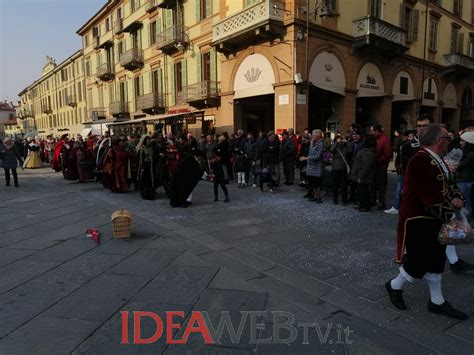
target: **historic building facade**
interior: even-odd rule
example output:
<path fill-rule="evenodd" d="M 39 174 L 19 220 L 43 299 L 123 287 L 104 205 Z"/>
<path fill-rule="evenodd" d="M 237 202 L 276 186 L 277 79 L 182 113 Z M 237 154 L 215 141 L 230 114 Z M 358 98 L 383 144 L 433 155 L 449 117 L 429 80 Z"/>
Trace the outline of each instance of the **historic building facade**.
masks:
<path fill-rule="evenodd" d="M 82 100 L 87 100 L 86 121 L 99 133 L 111 128 L 120 133 L 161 123 L 167 131 L 188 131 L 197 134 L 218 131 L 233 131 L 240 128 L 248 131 L 317 128 L 342 132 L 355 122 L 365 127 L 379 121 L 387 132 L 400 128 L 411 128 L 417 115 L 422 112 L 433 116 L 435 122 L 444 122 L 452 131 L 474 123 L 473 95 L 474 67 L 474 0 L 363 0 L 359 1 L 321 0 L 110 0 L 76 32 L 83 38 L 84 83 Z M 33 124 L 41 124 L 40 130 L 47 132 L 56 124 L 68 122 L 68 115 L 57 107 L 59 97 L 47 88 L 48 71 L 21 95 L 27 110 L 35 110 Z M 35 97 L 36 106 L 32 106 L 31 94 L 35 86 L 43 87 Z M 43 111 L 40 102 L 56 109 Z"/>
<path fill-rule="evenodd" d="M 20 107 L 17 111 L 17 117 L 21 122 L 22 131 L 26 134 L 36 132 L 41 138 L 48 135 L 59 136 L 66 133 L 72 135 L 87 133 L 83 130 L 90 126 L 90 119 L 87 113 L 87 107 L 85 93 L 85 74 L 83 56 L 83 51 L 79 50 L 58 65 L 52 57 L 47 57 L 47 62 L 44 66 L 41 77 L 26 88 L 20 94 Z"/>

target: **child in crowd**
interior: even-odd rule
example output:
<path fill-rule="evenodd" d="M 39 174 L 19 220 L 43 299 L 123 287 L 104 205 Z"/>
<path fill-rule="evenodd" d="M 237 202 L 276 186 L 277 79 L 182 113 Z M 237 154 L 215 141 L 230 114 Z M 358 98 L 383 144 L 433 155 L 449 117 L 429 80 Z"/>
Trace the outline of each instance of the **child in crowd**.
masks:
<path fill-rule="evenodd" d="M 225 175 L 224 170 L 222 164 L 219 159 L 219 158 L 215 153 L 211 153 L 209 158 L 210 172 L 209 176 L 213 179 L 214 189 L 214 202 L 218 202 L 218 188 L 220 185 L 225 195 L 224 202 L 229 202 L 230 200 L 228 195 L 228 191 L 225 185 L 226 183 Z"/>

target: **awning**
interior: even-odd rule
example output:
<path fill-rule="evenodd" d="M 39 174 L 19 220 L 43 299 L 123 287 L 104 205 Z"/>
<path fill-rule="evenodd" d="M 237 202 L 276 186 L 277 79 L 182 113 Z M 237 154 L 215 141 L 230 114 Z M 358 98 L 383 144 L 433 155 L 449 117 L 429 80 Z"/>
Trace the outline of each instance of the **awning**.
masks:
<path fill-rule="evenodd" d="M 438 90 L 435 82 L 432 78 L 428 78 L 424 81 L 423 88 L 423 94 L 422 105 L 424 106 L 437 107 L 438 95 Z"/>
<path fill-rule="evenodd" d="M 345 97 L 345 92 L 346 82 L 343 68 L 340 62 L 336 56 L 329 52 L 321 52 L 314 60 L 311 66 L 309 74 L 308 81 L 317 87 L 324 90 L 336 93 Z"/>
<path fill-rule="evenodd" d="M 384 84 L 382 75 L 379 69 L 375 64 L 371 63 L 366 63 L 361 69 L 358 76 L 356 88 L 357 90 L 357 97 L 376 97 L 385 96 Z"/>
<path fill-rule="evenodd" d="M 269 94 L 273 94 L 274 92 L 273 84 L 275 83 L 275 77 L 272 66 L 267 58 L 261 54 L 252 54 L 247 57 L 240 65 L 237 71 L 234 82 L 234 99 L 264 95 Z"/>
<path fill-rule="evenodd" d="M 401 101 L 410 101 L 415 99 L 414 92 L 414 86 L 410 74 L 404 71 L 400 71 L 394 81 L 392 89 L 393 98 L 392 102 Z"/>
<path fill-rule="evenodd" d="M 93 128 L 84 128 L 81 132 L 80 134 L 83 138 L 88 136 L 91 133 L 92 129 Z"/>
<path fill-rule="evenodd" d="M 184 116 L 190 114 L 200 113 L 204 111 L 196 110 L 194 111 L 184 112 L 172 114 L 155 115 L 155 116 L 140 118 L 141 119 L 126 120 L 128 121 L 112 122 L 107 124 L 107 126 L 128 125 L 132 125 L 147 121 L 160 121 L 165 120 L 169 118 L 180 116 Z"/>
<path fill-rule="evenodd" d="M 445 88 L 443 98 L 444 104 L 444 108 L 457 109 L 457 97 L 456 90 L 453 84 L 452 83 L 448 83 Z"/>

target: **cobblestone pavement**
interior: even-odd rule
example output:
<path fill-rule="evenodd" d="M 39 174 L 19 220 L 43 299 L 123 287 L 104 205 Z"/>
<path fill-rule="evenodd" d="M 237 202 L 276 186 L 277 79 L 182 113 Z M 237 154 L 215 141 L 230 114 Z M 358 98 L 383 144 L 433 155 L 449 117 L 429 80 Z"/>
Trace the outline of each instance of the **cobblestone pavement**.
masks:
<path fill-rule="evenodd" d="M 161 190 L 157 201 L 143 201 L 138 193 L 112 194 L 95 183 L 81 184 L 67 181 L 47 168 L 20 173 L 20 188 L 0 186 L 0 354 L 131 353 L 190 352 L 233 353 L 417 353 L 474 353 L 474 318 L 461 322 L 427 313 L 428 290 L 426 284 L 414 282 L 404 294 L 410 310 L 397 311 L 389 302 L 383 284 L 398 272 L 394 260 L 396 217 L 378 212 L 360 213 L 350 206 L 333 205 L 327 196 L 321 205 L 300 198 L 305 193 L 296 186 L 282 188 L 272 194 L 251 188 L 239 189 L 230 184 L 230 203 L 212 202 L 212 184 L 205 182 L 198 183 L 190 209 L 171 209 Z M 132 314 L 123 313 L 128 322 L 129 344 L 122 344 L 122 320 L 120 311 L 146 311 L 158 313 L 166 323 L 165 311 L 183 311 L 182 315 L 173 319 L 183 327 L 166 330 L 158 340 L 148 345 L 133 345 Z M 193 311 L 207 311 L 206 323 L 216 329 L 223 311 L 227 311 L 237 334 L 242 320 L 241 337 L 231 338 L 225 330 L 219 339 L 213 332 L 215 344 L 205 344 L 200 333 L 191 334 L 185 345 L 165 343 L 166 335 L 182 339 Z M 443 285 L 446 299 L 472 316 L 474 309 L 474 290 L 473 275 L 454 275 L 447 271 Z M 120 208 L 129 209 L 133 215 L 133 238 L 129 240 L 112 239 L 110 213 Z M 150 317 L 142 320 L 141 338 L 151 337 L 157 327 Z M 84 235 L 88 227 L 100 228 L 102 239 L 100 247 Z M 466 260 L 474 261 L 474 249 L 471 245 L 459 247 L 458 252 Z M 290 313 L 295 317 L 292 328 L 281 325 Z M 257 344 L 256 339 L 272 338 L 270 342 Z M 312 324 L 298 327 L 297 323 Z"/>

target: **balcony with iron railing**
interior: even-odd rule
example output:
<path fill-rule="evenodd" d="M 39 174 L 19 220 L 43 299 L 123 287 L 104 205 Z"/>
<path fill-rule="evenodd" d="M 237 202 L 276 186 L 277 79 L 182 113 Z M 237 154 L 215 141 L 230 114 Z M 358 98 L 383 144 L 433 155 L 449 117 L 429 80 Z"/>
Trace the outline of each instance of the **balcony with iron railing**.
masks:
<path fill-rule="evenodd" d="M 106 118 L 106 112 L 105 108 L 101 107 L 97 107 L 93 108 L 90 108 L 89 111 L 89 117 L 91 118 L 92 122 L 100 120 L 105 120 Z"/>
<path fill-rule="evenodd" d="M 192 106 L 200 109 L 202 108 L 219 106 L 220 102 L 219 90 L 220 82 L 207 80 L 186 86 L 183 90 L 183 100 L 188 103 Z"/>
<path fill-rule="evenodd" d="M 354 48 L 359 49 L 367 49 L 388 55 L 396 56 L 408 50 L 407 41 L 407 31 L 390 23 L 384 21 L 378 18 L 370 16 L 364 16 L 353 21 Z"/>
<path fill-rule="evenodd" d="M 118 102 L 113 102 L 109 104 L 109 111 L 112 116 L 117 117 L 124 116 L 128 116 L 129 112 L 128 103 L 123 101 L 116 101 Z"/>
<path fill-rule="evenodd" d="M 120 65 L 124 67 L 125 69 L 133 71 L 133 70 L 138 69 L 143 67 L 144 63 L 144 59 L 143 50 L 136 48 L 132 48 L 121 54 L 120 59 Z"/>
<path fill-rule="evenodd" d="M 158 3 L 162 2 L 163 1 L 155 0 L 147 0 L 145 10 L 149 13 L 153 12 L 154 10 L 158 8 Z"/>
<path fill-rule="evenodd" d="M 151 114 L 159 114 L 164 113 L 166 106 L 165 99 L 165 95 L 162 93 L 155 92 L 153 93 L 147 94 L 140 96 L 138 96 L 137 101 L 137 110 L 141 110 L 146 113 Z"/>
<path fill-rule="evenodd" d="M 184 27 L 180 25 L 176 25 L 165 29 L 161 32 L 157 34 L 156 39 L 156 45 L 158 50 L 162 50 L 166 54 L 171 54 L 177 51 L 180 43 L 184 48 L 189 42 L 188 36 L 186 35 Z"/>
<path fill-rule="evenodd" d="M 157 0 L 156 2 L 158 7 L 166 9 L 174 8 L 176 5 L 177 1 L 175 0 Z"/>
<path fill-rule="evenodd" d="M 443 65 L 448 68 L 452 71 L 456 71 L 462 74 L 462 73 L 474 75 L 474 58 L 463 54 L 457 53 L 450 53 L 443 55 Z"/>
<path fill-rule="evenodd" d="M 99 65 L 96 70 L 96 75 L 99 80 L 105 81 L 109 81 L 114 79 L 115 75 L 114 66 L 108 63 L 104 63 L 100 65 Z"/>
<path fill-rule="evenodd" d="M 115 34 L 119 34 L 122 33 L 123 29 L 123 19 L 121 18 L 119 18 L 115 20 L 114 27 L 114 32 Z"/>
<path fill-rule="evenodd" d="M 278 36 L 284 34 L 284 28 L 283 24 L 285 13 L 284 7 L 285 5 L 284 1 L 278 0 L 265 0 L 250 6 L 234 14 L 223 19 L 213 26 L 212 46 L 215 46 L 218 51 L 223 52 L 232 52 L 242 46 L 245 46 L 259 38 L 265 38 Z"/>
<path fill-rule="evenodd" d="M 68 95 L 66 98 L 66 103 L 68 106 L 75 107 L 77 104 L 77 99 L 75 95 Z"/>

